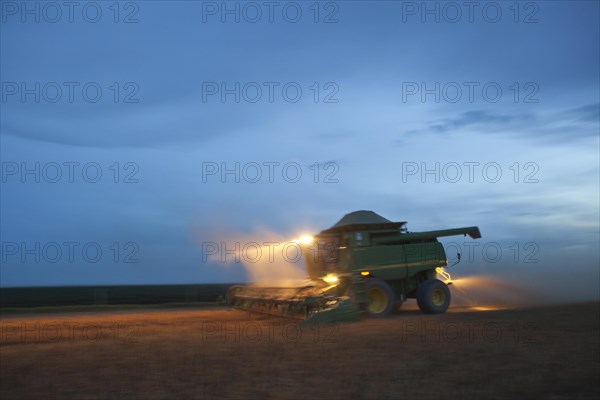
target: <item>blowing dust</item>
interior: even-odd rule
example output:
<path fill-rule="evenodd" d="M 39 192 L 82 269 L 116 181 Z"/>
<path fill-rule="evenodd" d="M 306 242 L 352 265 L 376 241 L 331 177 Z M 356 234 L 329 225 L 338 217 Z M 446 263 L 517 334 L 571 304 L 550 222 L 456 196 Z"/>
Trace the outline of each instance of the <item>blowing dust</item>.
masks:
<path fill-rule="evenodd" d="M 505 278 L 473 275 L 473 276 L 462 277 L 454 280 L 450 286 L 452 298 L 452 308 L 496 309 L 503 308 L 514 308 L 518 307 L 540 305 L 546 303 L 548 299 L 544 298 L 538 291 L 524 284 L 514 282 Z"/>
<path fill-rule="evenodd" d="M 208 246 L 203 243 L 203 251 L 211 264 L 218 264 L 226 267 L 235 264 L 243 265 L 249 283 L 259 286 L 268 286 L 287 287 L 304 286 L 308 279 L 303 260 L 303 252 L 308 251 L 298 240 L 266 230 L 260 230 L 249 233 L 232 232 L 215 234 L 211 240 L 212 246 Z"/>

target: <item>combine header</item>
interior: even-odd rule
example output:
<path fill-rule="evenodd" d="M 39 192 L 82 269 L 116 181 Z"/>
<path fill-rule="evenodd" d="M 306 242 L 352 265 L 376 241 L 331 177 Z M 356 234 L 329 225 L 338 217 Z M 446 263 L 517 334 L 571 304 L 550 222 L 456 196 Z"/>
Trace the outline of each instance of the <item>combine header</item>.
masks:
<path fill-rule="evenodd" d="M 371 317 L 381 317 L 389 315 L 407 299 L 415 298 L 423 313 L 434 314 L 445 312 L 450 304 L 450 276 L 443 268 L 448 267 L 445 250 L 437 238 L 458 235 L 468 235 L 474 239 L 481 237 L 478 227 L 469 227 L 423 232 L 410 232 L 405 229 L 406 222 L 392 222 L 371 211 L 357 211 L 346 215 L 332 227 L 322 231 L 312 239 L 301 243 L 310 283 L 305 286 L 293 288 L 280 288 L 253 286 L 234 286 L 227 292 L 227 302 L 237 308 L 303 319 L 307 322 L 336 322 L 356 320 L 361 312 Z"/>

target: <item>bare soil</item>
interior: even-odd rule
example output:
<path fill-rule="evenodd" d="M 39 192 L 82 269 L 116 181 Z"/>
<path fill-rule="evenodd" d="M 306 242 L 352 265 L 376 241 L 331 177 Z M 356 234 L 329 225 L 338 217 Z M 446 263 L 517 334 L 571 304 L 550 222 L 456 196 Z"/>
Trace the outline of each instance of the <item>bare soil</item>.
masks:
<path fill-rule="evenodd" d="M 600 303 L 585 303 L 510 310 L 481 309 L 454 309 L 443 315 L 427 316 L 409 307 L 391 318 L 378 320 L 366 319 L 356 323 L 302 327 L 298 321 L 221 308 L 30 315 L 2 317 L 0 345 L 0 398 L 142 399 L 167 398 L 246 399 L 250 398 L 321 399 L 355 398 L 390 399 L 498 398 L 600 399 Z"/>

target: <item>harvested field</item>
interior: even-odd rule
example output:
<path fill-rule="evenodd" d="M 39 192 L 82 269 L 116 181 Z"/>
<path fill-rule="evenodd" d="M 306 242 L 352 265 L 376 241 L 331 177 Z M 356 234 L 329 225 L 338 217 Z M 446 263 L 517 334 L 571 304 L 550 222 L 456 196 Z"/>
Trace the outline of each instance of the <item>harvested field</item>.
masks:
<path fill-rule="evenodd" d="M 600 395 L 599 303 L 585 303 L 524 309 L 498 310 L 454 309 L 443 315 L 430 316 L 408 309 L 388 319 L 362 321 L 357 323 L 302 328 L 296 321 L 222 308 L 31 315 L 3 316 L 0 358 L 1 398 L 173 398 L 374 398 L 499 398 L 597 399 Z"/>

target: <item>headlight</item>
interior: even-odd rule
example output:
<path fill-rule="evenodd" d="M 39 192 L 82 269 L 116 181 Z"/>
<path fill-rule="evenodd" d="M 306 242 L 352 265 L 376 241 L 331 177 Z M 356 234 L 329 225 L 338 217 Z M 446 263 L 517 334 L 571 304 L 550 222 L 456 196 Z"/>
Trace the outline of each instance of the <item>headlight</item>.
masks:
<path fill-rule="evenodd" d="M 329 274 L 323 278 L 324 281 L 330 284 L 337 284 L 339 280 L 337 276 L 333 274 Z"/>
<path fill-rule="evenodd" d="M 292 241 L 293 242 L 297 244 L 307 245 L 311 244 L 314 240 L 314 239 L 312 236 L 308 235 L 302 235 L 301 237 Z"/>

